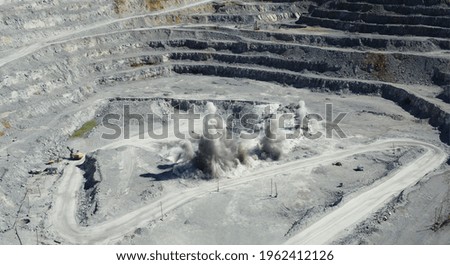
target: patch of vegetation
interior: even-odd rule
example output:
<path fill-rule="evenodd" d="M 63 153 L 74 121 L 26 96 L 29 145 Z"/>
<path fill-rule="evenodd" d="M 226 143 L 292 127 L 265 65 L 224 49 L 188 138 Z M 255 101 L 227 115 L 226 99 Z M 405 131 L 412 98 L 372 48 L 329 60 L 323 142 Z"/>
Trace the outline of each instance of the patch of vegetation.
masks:
<path fill-rule="evenodd" d="M 130 63 L 130 67 L 134 68 L 141 67 L 147 65 L 153 65 L 156 63 L 149 61 L 141 61 L 137 62 L 132 62 Z"/>
<path fill-rule="evenodd" d="M 145 0 L 146 8 L 151 11 L 153 11 L 160 10 L 164 8 L 163 2 L 165 2 L 162 0 Z"/>
<path fill-rule="evenodd" d="M 173 16 L 173 22 L 176 24 L 181 24 L 182 20 L 180 16 L 181 15 L 177 15 Z"/>
<path fill-rule="evenodd" d="M 9 121 L 4 119 L 0 122 L 2 124 L 4 128 L 9 129 L 11 128 L 11 125 Z"/>
<path fill-rule="evenodd" d="M 114 5 L 113 3 L 115 13 L 119 14 L 123 13 L 126 9 L 126 0 L 114 0 Z"/>
<path fill-rule="evenodd" d="M 4 136 L 6 134 L 2 131 L 0 131 L 0 137 Z"/>
<path fill-rule="evenodd" d="M 155 11 L 159 10 L 164 9 L 164 0 L 141 0 L 139 4 L 139 8 L 140 7 L 143 5 L 147 10 L 151 11 Z M 114 0 L 113 4 L 114 12 L 117 14 L 121 14 L 126 12 L 127 10 L 127 0 Z M 138 8 L 138 7 L 134 7 L 137 8 Z"/>
<path fill-rule="evenodd" d="M 134 68 L 139 67 L 145 66 L 144 65 L 144 63 L 133 62 L 129 65 Z"/>
<path fill-rule="evenodd" d="M 75 131 L 71 136 L 71 138 L 79 138 L 83 137 L 88 133 L 94 129 L 97 125 L 97 122 L 94 120 L 90 120 L 82 125 L 82 127 Z"/>
<path fill-rule="evenodd" d="M 392 76 L 388 71 L 387 69 L 388 65 L 388 60 L 386 55 L 382 54 L 368 53 L 368 54 L 365 60 L 366 67 L 370 73 L 371 70 L 373 70 L 377 78 L 382 81 L 389 81 L 387 82 L 393 81 L 393 77 Z"/>

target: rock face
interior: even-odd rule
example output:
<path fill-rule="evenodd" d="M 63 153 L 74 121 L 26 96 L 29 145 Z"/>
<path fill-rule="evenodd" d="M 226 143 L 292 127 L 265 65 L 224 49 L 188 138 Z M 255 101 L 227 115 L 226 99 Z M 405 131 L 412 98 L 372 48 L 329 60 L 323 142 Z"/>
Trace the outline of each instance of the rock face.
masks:
<path fill-rule="evenodd" d="M 402 0 L 274 1 L 122 0 L 45 0 L 39 1 L 21 0 L 15 1 L 0 1 L 0 232 L 11 228 L 17 214 L 17 209 L 26 194 L 31 170 L 42 168 L 42 162 L 68 155 L 64 152 L 69 136 L 74 130 L 94 117 L 97 104 L 102 104 L 102 95 L 108 95 L 111 87 L 127 86 L 125 97 L 133 97 L 133 84 L 145 80 L 150 88 L 152 79 L 180 75 L 203 75 L 220 77 L 245 78 L 267 82 L 274 82 L 300 89 L 331 93 L 350 93 L 379 96 L 396 103 L 417 118 L 422 119 L 438 129 L 442 143 L 450 144 L 450 4 L 448 0 Z M 160 89 L 151 87 L 148 94 L 157 93 Z M 89 182 L 88 189 L 95 190 L 95 182 Z M 81 103 L 90 106 L 81 109 Z"/>
<path fill-rule="evenodd" d="M 404 1 L 400 0 L 388 1 L 368 0 L 370 1 L 347 0 L 349 1 L 329 1 L 315 9 L 311 14 L 303 16 L 296 23 L 325 27 L 353 32 L 368 33 L 377 33 L 381 34 L 406 36 L 408 35 L 447 38 L 450 32 L 450 7 L 449 2 L 444 0 L 426 1 Z"/>
<path fill-rule="evenodd" d="M 313 8 L 310 13 L 302 15 L 296 23 L 301 24 L 359 33 L 363 33 L 404 36 L 410 40 L 412 36 L 427 37 L 434 37 L 448 39 L 450 35 L 450 2 L 443 0 L 424 1 L 420 0 L 412 1 L 396 0 L 392 1 L 376 0 L 361 1 L 355 0 L 341 0 L 337 1 L 328 1 Z M 381 89 L 381 96 L 396 102 L 415 116 L 421 118 L 430 118 L 430 124 L 439 128 L 441 132 L 441 141 L 450 144 L 449 119 L 450 119 L 448 105 L 427 100 L 415 94 L 404 90 L 392 84 L 382 84 Z M 392 79 L 390 75 L 404 75 L 405 71 L 397 72 L 390 67 L 402 67 L 402 63 L 396 64 L 396 60 L 402 61 L 406 58 L 381 54 L 374 56 L 369 55 L 370 67 L 376 74 L 379 80 L 398 83 L 409 82 L 397 77 Z M 435 84 L 443 87 L 443 92 L 437 97 L 448 103 L 448 87 L 450 80 L 448 55 L 446 59 L 433 57 L 429 59 L 439 64 L 425 70 L 426 75 L 432 78 L 431 81 Z M 415 83 L 420 80 L 412 80 L 409 75 L 406 79 Z M 448 50 L 447 43 L 439 47 Z M 407 64 L 420 66 L 411 61 Z"/>

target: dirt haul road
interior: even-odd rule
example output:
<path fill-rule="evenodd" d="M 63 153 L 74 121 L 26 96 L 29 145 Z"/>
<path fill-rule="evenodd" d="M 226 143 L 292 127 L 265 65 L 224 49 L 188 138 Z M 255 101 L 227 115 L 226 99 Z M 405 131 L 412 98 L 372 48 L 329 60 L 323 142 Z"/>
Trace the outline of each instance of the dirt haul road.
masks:
<path fill-rule="evenodd" d="M 343 203 L 321 219 L 287 241 L 286 244 L 320 244 L 329 243 L 334 239 L 342 235 L 350 228 L 366 218 L 395 195 L 420 180 L 423 176 L 439 167 L 447 159 L 447 154 L 436 146 L 420 141 L 405 139 L 391 139 L 353 147 L 347 150 L 328 152 L 316 157 L 298 161 L 294 161 L 262 169 L 243 177 L 225 180 L 221 181 L 221 189 L 231 188 L 252 181 L 268 177 L 285 172 L 291 172 L 332 162 L 353 155 L 366 152 L 387 150 L 391 149 L 393 144 L 397 147 L 420 147 L 425 150 L 420 157 L 363 190 L 344 199 Z M 113 243 L 121 239 L 124 235 L 144 226 L 150 221 L 160 218 L 160 201 L 163 205 L 166 212 L 171 211 L 193 200 L 209 194 L 216 189 L 216 183 L 206 183 L 196 188 L 188 189 L 184 191 L 166 195 L 159 200 L 112 220 L 101 223 L 93 226 L 83 227 L 78 224 L 76 216 L 78 201 L 77 195 L 83 182 L 83 176 L 81 170 L 76 167 L 84 161 L 78 161 L 69 164 L 64 171 L 59 188 L 55 196 L 54 207 L 50 218 L 55 230 L 67 243 L 84 244 L 104 244 Z"/>

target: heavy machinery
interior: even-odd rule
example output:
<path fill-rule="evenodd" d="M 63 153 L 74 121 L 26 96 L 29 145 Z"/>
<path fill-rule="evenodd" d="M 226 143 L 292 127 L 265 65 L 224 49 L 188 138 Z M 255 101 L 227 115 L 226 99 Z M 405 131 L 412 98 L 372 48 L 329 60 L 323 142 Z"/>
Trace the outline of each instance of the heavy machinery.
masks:
<path fill-rule="evenodd" d="M 78 149 L 75 153 L 73 148 L 67 147 L 67 148 L 70 152 L 70 159 L 73 160 L 79 160 L 83 159 L 84 155 L 85 154 L 81 153 Z"/>

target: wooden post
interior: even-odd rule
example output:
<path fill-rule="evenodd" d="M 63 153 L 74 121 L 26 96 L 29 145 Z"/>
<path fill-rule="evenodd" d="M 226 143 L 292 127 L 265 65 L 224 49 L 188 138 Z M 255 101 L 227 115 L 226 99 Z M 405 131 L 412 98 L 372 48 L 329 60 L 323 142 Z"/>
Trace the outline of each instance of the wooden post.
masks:
<path fill-rule="evenodd" d="M 217 178 L 217 192 L 221 191 L 220 190 L 220 180 L 221 179 Z"/>
<path fill-rule="evenodd" d="M 17 227 L 14 227 L 15 231 L 15 233 L 19 241 L 20 245 L 24 245 L 23 244 L 17 230 Z"/>
<path fill-rule="evenodd" d="M 29 215 L 30 211 L 31 208 L 29 195 L 27 195 L 28 209 L 27 215 Z"/>
<path fill-rule="evenodd" d="M 161 217 L 161 221 L 163 221 L 163 216 L 164 218 L 163 211 L 162 203 L 160 200 Z"/>
<path fill-rule="evenodd" d="M 273 191 L 273 179 L 271 179 L 271 188 L 270 197 L 272 197 Z"/>
<path fill-rule="evenodd" d="M 275 184 L 275 196 L 273 197 L 277 198 L 278 194 L 276 181 Z"/>
<path fill-rule="evenodd" d="M 24 200 L 22 200 L 18 210 L 16 216 L 13 226 L 15 229 L 19 215 L 25 200 L 27 198 L 28 190 L 27 188 L 23 199 Z"/>

